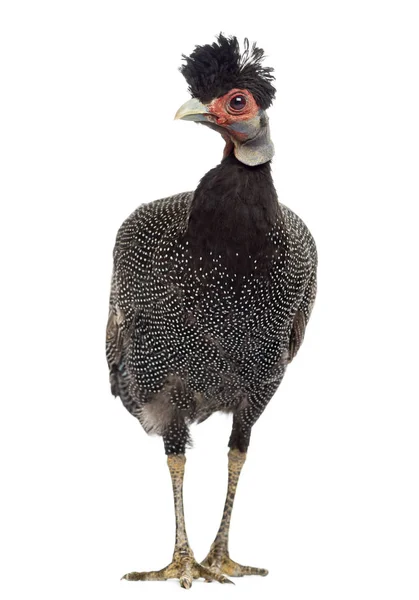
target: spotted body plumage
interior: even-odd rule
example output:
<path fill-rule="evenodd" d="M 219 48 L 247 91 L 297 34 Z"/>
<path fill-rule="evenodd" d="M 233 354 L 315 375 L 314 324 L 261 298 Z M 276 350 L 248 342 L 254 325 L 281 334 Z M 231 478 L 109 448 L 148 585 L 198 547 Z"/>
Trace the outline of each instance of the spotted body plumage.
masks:
<path fill-rule="evenodd" d="M 188 438 L 187 425 L 194 421 L 201 421 L 217 410 L 230 410 L 251 427 L 263 410 L 281 381 L 290 357 L 291 338 L 296 315 L 303 315 L 304 323 L 308 321 L 315 294 L 315 273 L 316 259 L 314 242 L 304 223 L 285 206 L 280 205 L 275 225 L 265 238 L 272 255 L 248 256 L 250 265 L 246 272 L 237 274 L 222 254 L 202 249 L 199 256 L 195 255 L 186 235 L 193 193 L 189 192 L 142 205 L 125 222 L 118 233 L 114 256 L 114 269 L 108 329 L 108 356 L 114 392 L 119 394 L 126 408 L 141 421 L 146 430 L 165 435 L 167 451 L 183 451 Z"/>
<path fill-rule="evenodd" d="M 107 353 L 112 391 L 141 423 L 146 432 L 162 436 L 172 480 L 176 522 L 176 540 L 172 563 L 157 571 L 127 573 L 124 579 L 137 581 L 179 578 L 181 587 L 190 588 L 195 577 L 229 583 L 227 576 L 267 575 L 267 569 L 240 565 L 230 558 L 228 544 L 230 521 L 239 477 L 246 458 L 252 428 L 277 389 L 288 365 L 300 349 L 315 298 L 317 258 L 315 243 L 305 224 L 290 209 L 279 203 L 269 166 L 274 153 L 266 111 L 274 97 L 272 68 L 262 66 L 263 50 L 246 40 L 242 55 L 236 38 L 219 36 L 214 44 L 196 47 L 181 69 L 193 96 L 176 112 L 176 118 L 202 123 L 221 134 L 226 143 L 222 162 L 203 176 L 196 190 L 141 205 L 121 226 L 116 240 L 107 335 Z M 233 413 L 230 441 L 228 490 L 220 527 L 208 554 L 202 563 L 197 562 L 189 545 L 184 518 L 182 491 L 190 424 L 204 420 L 218 410 Z"/>

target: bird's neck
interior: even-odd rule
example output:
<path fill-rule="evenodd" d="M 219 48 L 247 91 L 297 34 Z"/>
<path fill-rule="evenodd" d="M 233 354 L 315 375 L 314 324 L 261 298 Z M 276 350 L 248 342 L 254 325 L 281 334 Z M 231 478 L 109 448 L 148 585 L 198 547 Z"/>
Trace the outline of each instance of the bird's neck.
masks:
<path fill-rule="evenodd" d="M 272 229 L 280 214 L 279 205 L 271 174 L 270 162 L 252 167 L 243 164 L 231 153 L 216 167 L 208 172 L 202 179 L 194 194 L 191 204 L 186 235 L 189 244 L 199 252 L 238 255 L 255 256 L 264 251 L 267 241 L 267 234 Z"/>
<path fill-rule="evenodd" d="M 274 155 L 274 146 L 271 140 L 270 135 L 269 123 L 267 115 L 263 111 L 253 119 L 246 122 L 245 126 L 248 137 L 245 141 L 241 141 L 235 136 L 231 136 L 231 141 L 234 146 L 234 154 L 239 161 L 249 166 L 255 166 L 270 162 Z M 244 123 L 238 123 L 230 127 L 240 132 Z M 256 134 L 252 135 L 250 127 L 252 122 L 256 121 L 255 128 Z"/>

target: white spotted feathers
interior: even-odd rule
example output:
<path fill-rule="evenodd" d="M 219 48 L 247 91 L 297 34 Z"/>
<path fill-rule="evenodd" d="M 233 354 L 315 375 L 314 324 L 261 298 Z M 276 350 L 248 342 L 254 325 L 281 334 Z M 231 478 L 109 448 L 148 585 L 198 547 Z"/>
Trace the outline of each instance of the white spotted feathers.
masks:
<path fill-rule="evenodd" d="M 264 257 L 264 270 L 259 269 L 260 258 L 251 259 L 251 268 L 241 275 L 233 270 L 221 252 L 208 251 L 206 256 L 194 256 L 185 235 L 193 193 L 189 192 L 142 205 L 121 226 L 116 240 L 107 337 L 107 353 L 113 394 L 120 396 L 127 409 L 139 419 L 146 431 L 163 435 L 167 453 L 182 452 L 188 440 L 188 423 L 201 421 L 217 410 L 231 410 L 248 437 L 251 427 L 266 406 L 282 379 L 287 365 L 301 343 L 314 300 L 316 289 L 316 251 L 313 239 L 303 222 L 285 206 L 280 205 L 280 217 L 267 235 L 272 255 Z M 292 327 L 299 314 L 299 326 Z"/>

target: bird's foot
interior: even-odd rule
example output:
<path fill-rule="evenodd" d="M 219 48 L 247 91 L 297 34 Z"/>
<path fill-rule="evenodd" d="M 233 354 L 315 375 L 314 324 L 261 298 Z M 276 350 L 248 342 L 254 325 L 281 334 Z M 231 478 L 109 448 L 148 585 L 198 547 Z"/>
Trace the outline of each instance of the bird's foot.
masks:
<path fill-rule="evenodd" d="M 161 581 L 173 578 L 179 579 L 180 586 L 187 589 L 191 588 L 193 579 L 203 578 L 208 581 L 217 581 L 221 583 L 233 583 L 226 577 L 222 573 L 218 573 L 207 567 L 199 563 L 195 560 L 192 552 L 185 553 L 175 551 L 172 562 L 167 566 L 159 571 L 139 572 L 132 572 L 123 576 L 122 579 L 133 581 Z"/>
<path fill-rule="evenodd" d="M 201 564 L 209 569 L 214 574 L 222 575 L 223 574 L 234 577 L 242 577 L 246 575 L 257 575 L 264 576 L 268 575 L 268 570 L 261 568 L 240 565 L 231 559 L 227 549 L 213 545 L 207 557 L 203 560 Z"/>

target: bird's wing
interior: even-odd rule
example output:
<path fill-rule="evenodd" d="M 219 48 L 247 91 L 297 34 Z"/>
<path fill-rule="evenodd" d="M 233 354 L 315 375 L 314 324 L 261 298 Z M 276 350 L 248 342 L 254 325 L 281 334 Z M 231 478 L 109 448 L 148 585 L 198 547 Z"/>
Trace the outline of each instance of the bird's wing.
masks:
<path fill-rule="evenodd" d="M 142 323 L 147 320 L 150 310 L 154 310 L 153 299 L 146 290 L 153 275 L 153 266 L 155 262 L 155 253 L 169 243 L 172 237 L 176 237 L 184 225 L 192 195 L 191 191 L 143 204 L 126 219 L 118 231 L 114 251 L 113 269 L 106 337 L 106 348 L 112 393 L 121 397 L 124 403 L 130 402 L 128 388 L 130 384 L 129 368 L 128 363 L 133 344 L 142 334 Z"/>
<path fill-rule="evenodd" d="M 117 234 L 113 255 L 113 270 L 109 306 L 109 315 L 106 330 L 106 353 L 109 370 L 111 390 L 115 396 L 120 396 L 124 402 L 124 396 L 128 396 L 129 379 L 126 370 L 126 361 L 129 348 L 134 332 L 134 327 L 137 314 L 140 307 L 133 297 L 134 286 L 137 291 L 141 290 L 144 281 L 148 275 L 149 268 L 154 246 L 151 242 L 148 224 L 153 209 L 152 202 L 141 206 L 124 221 Z"/>
<path fill-rule="evenodd" d="M 292 323 L 289 340 L 288 353 L 288 362 L 291 362 L 296 356 L 303 341 L 307 324 L 309 320 L 316 296 L 317 284 L 317 251 L 315 242 L 308 228 L 298 215 L 297 215 L 281 202 L 281 211 L 283 215 L 290 240 L 291 238 L 301 254 L 301 258 L 305 265 L 306 281 L 303 294 L 298 306 Z"/>
<path fill-rule="evenodd" d="M 290 336 L 289 345 L 288 362 L 291 362 L 295 358 L 302 343 L 303 342 L 306 328 L 315 300 L 317 287 L 316 274 L 316 263 L 306 289 L 301 303 L 295 315 Z"/>
<path fill-rule="evenodd" d="M 125 326 L 124 317 L 119 311 L 117 306 L 114 306 L 111 301 L 106 331 L 106 354 L 109 368 L 111 389 L 112 393 L 116 396 L 120 395 L 118 380 L 118 372 L 122 364 L 124 346 L 126 342 L 126 337 L 124 333 Z"/>
<path fill-rule="evenodd" d="M 296 355 L 303 341 L 305 332 L 306 324 L 306 320 L 304 314 L 301 310 L 298 310 L 295 316 L 291 332 L 289 344 L 288 362 L 292 361 Z"/>

